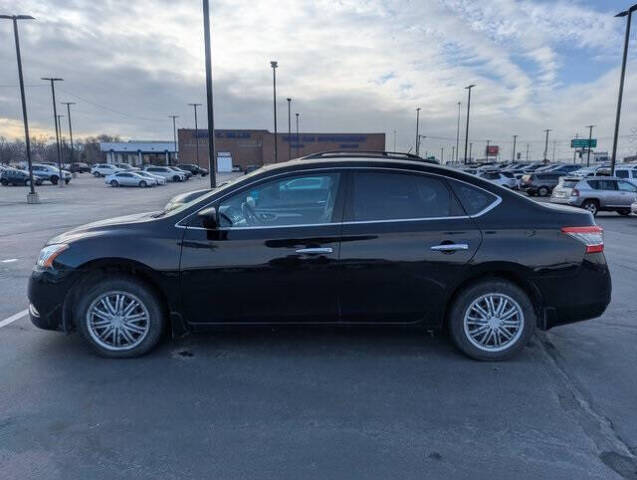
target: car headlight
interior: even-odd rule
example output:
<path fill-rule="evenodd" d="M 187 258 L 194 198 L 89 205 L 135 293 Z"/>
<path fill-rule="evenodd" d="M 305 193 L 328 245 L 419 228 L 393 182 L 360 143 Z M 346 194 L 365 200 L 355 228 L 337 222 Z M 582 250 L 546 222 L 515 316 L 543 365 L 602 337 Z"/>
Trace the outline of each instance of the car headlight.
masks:
<path fill-rule="evenodd" d="M 44 268 L 51 268 L 52 264 L 56 257 L 68 248 L 68 244 L 53 244 L 45 247 L 41 250 L 37 262 L 37 266 Z"/>

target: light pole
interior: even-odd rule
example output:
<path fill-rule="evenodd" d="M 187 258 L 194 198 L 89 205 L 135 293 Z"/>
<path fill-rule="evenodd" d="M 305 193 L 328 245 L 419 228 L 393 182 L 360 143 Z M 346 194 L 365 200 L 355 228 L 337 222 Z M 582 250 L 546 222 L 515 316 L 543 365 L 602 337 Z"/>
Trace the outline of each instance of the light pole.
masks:
<path fill-rule="evenodd" d="M 594 126 L 595 125 L 589 125 L 585 127 L 590 129 L 589 130 L 589 137 L 587 153 L 587 167 L 591 166 L 590 165 L 591 142 L 592 140 L 592 130 Z M 611 175 L 614 173 L 614 165 L 612 165 L 611 168 L 613 172 Z"/>
<path fill-rule="evenodd" d="M 419 156 L 419 141 L 420 137 L 419 132 L 419 113 L 421 109 L 419 106 L 418 108 L 416 108 L 417 115 L 416 122 L 416 143 L 415 147 L 416 155 Z"/>
<path fill-rule="evenodd" d="M 287 98 L 288 110 L 288 148 L 289 152 L 288 159 L 291 160 L 291 103 L 292 99 L 291 98 Z"/>
<path fill-rule="evenodd" d="M 445 164 L 444 163 L 444 147 L 441 147 L 441 165 Z"/>
<path fill-rule="evenodd" d="M 198 166 L 199 164 L 199 144 L 198 137 L 199 139 L 198 132 L 197 110 L 197 108 L 202 105 L 198 103 L 189 103 L 188 105 L 192 106 L 194 110 L 195 131 L 196 149 L 196 162 Z"/>
<path fill-rule="evenodd" d="M 43 77 L 40 79 L 50 82 L 52 94 L 53 108 L 56 141 L 57 153 L 58 164 L 59 172 L 59 179 L 58 184 L 61 188 L 64 185 L 62 172 L 61 159 L 61 153 L 60 146 L 58 125 L 57 110 L 55 96 L 55 90 L 54 85 L 56 81 L 63 81 L 62 78 L 47 77 Z"/>
<path fill-rule="evenodd" d="M 396 152 L 396 145 L 397 133 L 395 129 L 393 131 L 394 138 L 393 145 L 393 151 Z"/>
<path fill-rule="evenodd" d="M 486 149 L 485 153 L 487 164 L 489 160 L 489 148 L 490 140 L 486 140 Z"/>
<path fill-rule="evenodd" d="M 7 19 L 12 20 L 13 26 L 16 51 L 21 99 L 25 136 L 26 153 L 29 173 L 29 177 L 30 191 L 27 195 L 27 203 L 34 204 L 39 202 L 39 198 L 34 188 L 30 143 L 26 103 L 22 67 L 17 20 L 33 20 L 34 17 L 27 15 L 0 15 L 0 19 Z"/>
<path fill-rule="evenodd" d="M 473 142 L 470 142 L 469 147 L 469 158 L 472 159 L 472 146 Z M 465 154 L 465 164 L 466 162 L 466 152 Z"/>
<path fill-rule="evenodd" d="M 544 163 L 548 163 L 547 155 L 548 151 L 548 148 L 549 134 L 551 130 L 552 129 L 546 129 L 545 132 L 546 135 L 545 140 L 545 145 L 543 157 L 543 161 Z"/>
<path fill-rule="evenodd" d="M 61 125 L 61 119 L 65 116 L 58 113 L 57 118 L 57 127 L 59 132 L 60 144 L 61 157 L 64 157 L 64 142 Z"/>
<path fill-rule="evenodd" d="M 71 113 L 70 106 L 75 104 L 75 102 L 61 102 L 62 104 L 67 106 L 67 113 L 69 129 L 70 145 L 70 162 L 68 163 L 73 163 L 74 159 L 74 147 L 72 131 Z"/>
<path fill-rule="evenodd" d="M 296 152 L 297 158 L 299 155 L 299 144 L 300 140 L 299 135 L 299 113 L 295 113 L 296 119 Z"/>
<path fill-rule="evenodd" d="M 471 97 L 471 90 L 477 85 L 473 84 L 472 84 L 464 88 L 468 90 L 467 114 L 466 128 L 465 137 L 465 149 L 464 162 L 466 165 L 467 161 L 467 148 L 469 128 L 470 109 Z"/>
<path fill-rule="evenodd" d="M 515 162 L 516 144 L 517 139 L 518 135 L 513 135 L 513 145 L 512 158 L 512 162 Z"/>
<path fill-rule="evenodd" d="M 453 162 L 457 163 L 457 159 L 456 155 L 457 151 L 455 150 L 455 146 L 452 145 L 452 153 L 451 157 L 452 161 Z"/>
<path fill-rule="evenodd" d="M 215 140 L 214 125 L 213 94 L 211 55 L 210 25 L 209 4 L 209 0 L 203 0 L 203 15 L 204 31 L 205 53 L 206 85 L 207 98 L 208 140 L 208 154 L 209 158 L 208 163 L 209 168 L 210 184 L 211 188 L 216 188 L 216 182 Z"/>
<path fill-rule="evenodd" d="M 418 135 L 417 140 L 417 144 L 419 148 L 420 145 L 420 139 L 426 139 L 426 136 L 424 135 Z M 425 158 L 427 157 L 428 153 L 426 150 L 425 154 Z"/>
<path fill-rule="evenodd" d="M 461 102 L 457 102 L 458 108 L 457 129 L 457 136 L 455 150 L 455 162 L 457 165 L 458 161 L 459 143 L 460 115 L 461 117 Z M 452 161 L 454 161 L 453 154 L 452 156 Z"/>
<path fill-rule="evenodd" d="M 627 52 L 629 44 L 632 13 L 633 11 L 637 10 L 637 3 L 625 11 L 619 13 L 614 17 L 622 17 L 627 16 L 626 28 L 624 46 L 619 90 L 614 134 L 612 155 L 611 160 L 611 175 L 614 175 L 616 160 L 616 155 L 618 139 L 618 134 L 620 119 L 625 75 L 627 56 Z M 589 146 L 589 154 L 590 152 L 590 144 Z"/>
<path fill-rule="evenodd" d="M 530 145 L 528 142 L 526 145 L 526 160 L 528 163 L 529 159 L 529 153 Z"/>
<path fill-rule="evenodd" d="M 173 130 L 174 153 L 175 159 L 177 159 L 177 146 L 176 125 L 176 118 L 180 117 L 177 115 L 169 115 L 169 118 L 172 118 Z"/>
<path fill-rule="evenodd" d="M 278 149 L 277 126 L 277 118 L 276 87 L 276 69 L 278 66 L 278 61 L 271 61 L 270 63 L 273 73 L 273 103 L 274 125 L 274 163 L 277 163 L 278 159 Z"/>

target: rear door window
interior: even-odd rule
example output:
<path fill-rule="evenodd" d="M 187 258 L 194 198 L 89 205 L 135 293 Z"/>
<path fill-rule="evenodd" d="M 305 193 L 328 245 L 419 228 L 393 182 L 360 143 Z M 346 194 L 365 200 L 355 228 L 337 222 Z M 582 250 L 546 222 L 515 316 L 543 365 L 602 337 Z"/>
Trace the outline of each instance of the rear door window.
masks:
<path fill-rule="evenodd" d="M 616 180 L 599 180 L 599 189 L 602 190 L 615 191 L 618 189 Z"/>
<path fill-rule="evenodd" d="M 473 186 L 463 182 L 453 180 L 449 180 L 452 189 L 460 201 L 464 209 L 468 215 L 476 215 L 483 211 L 498 200 L 498 197 L 485 190 Z"/>
<path fill-rule="evenodd" d="M 620 191 L 633 192 L 637 192 L 637 187 L 631 183 L 626 181 L 618 181 L 618 187 Z"/>

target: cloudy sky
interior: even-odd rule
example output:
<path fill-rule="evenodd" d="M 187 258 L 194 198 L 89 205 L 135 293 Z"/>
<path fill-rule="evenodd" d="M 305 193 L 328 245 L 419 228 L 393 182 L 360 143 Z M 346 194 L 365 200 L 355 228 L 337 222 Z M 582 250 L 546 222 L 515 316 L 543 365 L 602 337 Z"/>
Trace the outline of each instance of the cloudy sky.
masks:
<path fill-rule="evenodd" d="M 300 112 L 302 132 L 386 132 L 388 149 L 393 149 L 395 130 L 397 150 L 414 149 L 416 107 L 421 107 L 422 150 L 448 156 L 455 143 L 459 100 L 463 109 L 461 127 L 463 133 L 467 84 L 478 84 L 472 93 L 470 140 L 482 152 L 487 139 L 500 146 L 504 157 L 510 156 L 513 134 L 519 135 L 518 148 L 525 152 L 528 143 L 532 159 L 541 157 L 544 147 L 544 128 L 552 129 L 548 157 L 552 157 L 554 143 L 557 158 L 573 158 L 567 139 L 588 134 L 585 125 L 594 124 L 601 151 L 611 148 L 625 20 L 613 16 L 633 2 L 614 0 L 339 0 L 250 0 L 211 0 L 215 120 L 217 128 L 272 128 L 272 75 L 269 60 L 278 60 L 279 129 L 287 129 L 286 97 L 293 97 L 293 112 Z M 53 124 L 50 90 L 40 76 L 64 77 L 57 90 L 58 101 L 75 101 L 72 114 L 77 137 L 105 133 L 132 139 L 172 139 L 172 125 L 168 115 L 177 114 L 179 127 L 192 127 L 194 122 L 189 102 L 205 103 L 202 14 L 200 0 L 46 0 L 0 0 L 0 13 L 32 14 L 38 20 L 19 24 L 30 122 L 33 134 L 51 136 Z M 0 22 L 0 136 L 13 138 L 22 136 L 21 112 L 11 23 Z M 624 155 L 637 153 L 637 42 L 633 33 L 626 82 L 619 152 Z M 205 113 L 200 112 L 200 126 L 205 126 Z"/>

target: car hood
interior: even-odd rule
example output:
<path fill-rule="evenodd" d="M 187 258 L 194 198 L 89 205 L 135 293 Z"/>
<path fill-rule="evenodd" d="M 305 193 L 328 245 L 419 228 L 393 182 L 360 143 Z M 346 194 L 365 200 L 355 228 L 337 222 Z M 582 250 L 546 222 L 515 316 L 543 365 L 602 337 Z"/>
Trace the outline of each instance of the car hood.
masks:
<path fill-rule="evenodd" d="M 115 230 L 137 224 L 156 221 L 152 214 L 157 212 L 146 212 L 101 220 L 80 226 L 56 236 L 50 239 L 46 244 L 69 243 L 82 239 L 103 235 L 107 232 L 111 232 Z"/>

